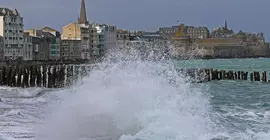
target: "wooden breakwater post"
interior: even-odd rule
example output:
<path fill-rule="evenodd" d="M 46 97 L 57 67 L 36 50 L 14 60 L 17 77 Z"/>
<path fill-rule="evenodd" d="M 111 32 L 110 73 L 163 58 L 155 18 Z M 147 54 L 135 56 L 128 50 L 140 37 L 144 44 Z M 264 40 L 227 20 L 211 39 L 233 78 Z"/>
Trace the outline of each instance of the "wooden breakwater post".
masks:
<path fill-rule="evenodd" d="M 0 67 L 0 86 L 20 87 L 24 88 L 33 87 L 60 88 L 67 87 L 71 86 L 81 79 L 82 77 L 87 76 L 89 71 L 95 67 L 88 65 L 38 65 L 22 66 L 16 65 L 12 66 Z M 265 83 L 269 82 L 270 80 L 267 79 L 267 71 L 261 72 L 255 71 L 250 73 L 245 71 L 224 70 L 212 69 L 197 69 L 182 69 L 177 72 L 181 73 L 185 73 L 184 75 L 189 77 L 192 82 L 200 83 L 213 81 L 224 80 L 240 80 L 261 81 Z"/>
<path fill-rule="evenodd" d="M 62 88 L 66 86 L 71 86 L 69 85 L 73 84 L 74 79 L 73 74 L 69 75 L 75 71 L 70 72 L 70 68 L 65 65 L 38 65 L 22 66 L 16 65 L 14 66 L 10 66 L 0 67 L 0 86 L 21 87 L 21 88 L 36 87 L 57 88 Z M 67 82 L 69 79 L 70 83 Z"/>
<path fill-rule="evenodd" d="M 255 71 L 250 73 L 246 71 L 239 71 L 227 70 L 209 69 L 202 69 L 196 70 L 192 69 L 189 69 L 185 70 L 179 70 L 178 72 L 182 73 L 186 73 L 184 75 L 192 78 L 191 82 L 195 82 L 199 83 L 212 81 L 225 80 L 240 80 L 249 81 L 247 80 L 254 81 L 260 81 L 266 83 L 270 83 L 270 80 L 267 79 L 267 73 L 266 71 L 262 72 Z"/>

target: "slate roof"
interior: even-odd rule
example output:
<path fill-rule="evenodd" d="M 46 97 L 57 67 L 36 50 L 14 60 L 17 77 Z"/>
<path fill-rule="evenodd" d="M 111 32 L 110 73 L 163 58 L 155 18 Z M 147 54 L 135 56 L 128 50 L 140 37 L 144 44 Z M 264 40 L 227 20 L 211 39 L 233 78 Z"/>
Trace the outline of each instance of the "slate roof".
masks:
<path fill-rule="evenodd" d="M 0 8 L 0 16 L 4 16 L 7 15 L 7 14 L 16 16 L 20 14 L 18 12 L 17 9 L 13 10 L 6 8 Z"/>

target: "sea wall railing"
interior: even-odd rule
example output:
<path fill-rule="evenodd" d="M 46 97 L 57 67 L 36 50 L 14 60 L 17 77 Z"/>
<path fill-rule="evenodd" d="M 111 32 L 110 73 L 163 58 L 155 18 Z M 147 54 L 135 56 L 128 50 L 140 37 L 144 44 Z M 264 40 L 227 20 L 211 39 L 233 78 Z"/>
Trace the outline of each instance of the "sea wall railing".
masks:
<path fill-rule="evenodd" d="M 71 86 L 75 84 L 81 78 L 87 76 L 91 70 L 97 66 L 93 64 L 75 65 L 67 65 L 61 64 L 63 65 L 44 65 L 12 66 L 8 66 L 0 67 L 0 86 L 19 87 L 23 88 L 34 87 L 57 88 L 62 88 Z M 259 81 L 267 83 L 270 83 L 270 80 L 267 79 L 267 72 L 265 71 L 261 72 L 257 71 L 250 72 L 244 71 L 222 70 L 205 68 L 196 69 L 177 69 L 178 73 L 190 78 L 189 79 L 191 80 L 187 82 L 199 83 L 208 82 L 219 80 L 236 80 L 255 81 Z"/>

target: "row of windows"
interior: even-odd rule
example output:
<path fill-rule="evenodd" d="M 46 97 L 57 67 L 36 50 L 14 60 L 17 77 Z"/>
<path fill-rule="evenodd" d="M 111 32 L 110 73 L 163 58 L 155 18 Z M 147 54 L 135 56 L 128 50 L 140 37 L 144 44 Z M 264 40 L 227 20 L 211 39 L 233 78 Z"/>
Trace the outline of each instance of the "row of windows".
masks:
<path fill-rule="evenodd" d="M 19 40 L 17 39 L 22 40 L 24 39 L 21 37 L 17 38 L 19 37 L 5 37 L 6 41 L 7 39 L 12 40 Z"/>
<path fill-rule="evenodd" d="M 18 51 L 12 50 L 14 51 L 5 51 L 5 53 L 10 53 L 8 54 L 15 53 L 23 53 L 23 51 L 21 50 L 16 50 Z"/>
<path fill-rule="evenodd" d="M 10 23 L 4 22 L 4 25 L 10 25 L 8 26 L 14 25 L 23 26 L 23 24 L 22 23 L 16 24 L 18 23 L 14 23 L 8 22 Z"/>
<path fill-rule="evenodd" d="M 8 44 L 10 45 L 7 44 L 4 46 L 8 47 L 12 46 L 15 47 L 13 46 L 18 47 L 23 47 L 25 45 L 21 44 Z"/>
<path fill-rule="evenodd" d="M 176 33 L 176 30 L 173 30 L 169 31 L 160 31 L 161 35 L 163 33 Z"/>
<path fill-rule="evenodd" d="M 10 15 L 10 18 L 6 17 L 4 17 L 4 21 L 7 21 L 9 18 L 11 22 L 16 22 L 17 20 L 21 20 L 19 21 L 23 22 L 23 18 L 21 17 Z"/>
<path fill-rule="evenodd" d="M 63 56 L 80 56 L 80 53 L 77 53 L 72 52 L 68 53 L 62 53 Z"/>
<path fill-rule="evenodd" d="M 74 43 L 62 42 L 62 45 L 69 46 L 78 46 L 82 43 L 78 42 L 80 43 Z"/>
<path fill-rule="evenodd" d="M 15 33 L 19 33 L 18 32 L 22 33 L 24 31 L 20 30 L 14 30 Z M 6 33 L 9 31 L 11 34 L 12 32 L 12 30 L 5 30 L 5 34 Z"/>
<path fill-rule="evenodd" d="M 191 33 L 207 33 L 207 31 L 205 30 L 189 30 L 186 32 Z"/>
<path fill-rule="evenodd" d="M 188 34 L 191 36 L 207 36 L 204 34 Z"/>

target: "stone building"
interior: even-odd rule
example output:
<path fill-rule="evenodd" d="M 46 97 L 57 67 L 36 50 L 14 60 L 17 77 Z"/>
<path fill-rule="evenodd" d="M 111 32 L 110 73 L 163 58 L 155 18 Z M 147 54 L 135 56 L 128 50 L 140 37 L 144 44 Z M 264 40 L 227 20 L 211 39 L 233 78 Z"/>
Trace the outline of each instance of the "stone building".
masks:
<path fill-rule="evenodd" d="M 60 32 L 56 30 L 49 27 L 45 27 L 41 30 L 44 32 L 46 32 L 52 34 L 54 36 L 51 40 L 50 44 L 49 45 L 49 60 L 59 60 L 60 58 L 60 52 L 61 40 L 61 36 Z"/>
<path fill-rule="evenodd" d="M 33 50 L 32 35 L 31 37 L 28 33 L 24 33 L 24 40 L 23 55 L 23 60 L 33 60 Z"/>
<path fill-rule="evenodd" d="M 62 40 L 61 43 L 61 58 L 65 60 L 79 60 L 81 57 L 81 53 L 79 48 L 78 50 L 78 46 L 82 45 L 81 44 L 81 41 L 79 40 Z"/>
<path fill-rule="evenodd" d="M 225 23 L 224 27 L 221 27 L 213 30 L 210 35 L 211 38 L 222 39 L 226 39 L 231 38 L 234 34 L 233 30 L 229 29 L 228 30 L 227 21 L 225 21 Z"/>
<path fill-rule="evenodd" d="M 241 40 L 241 41 L 249 46 L 257 46 L 265 44 L 265 39 L 263 33 L 259 33 L 255 34 L 244 32 L 240 30 L 238 33 L 233 35 L 232 38 L 236 38 Z"/>
<path fill-rule="evenodd" d="M 17 9 L 13 10 L 6 8 L 0 8 L 0 37 L 1 35 L 4 39 L 4 59 L 7 60 L 13 60 L 22 59 L 23 55 L 23 51 L 24 41 L 23 37 L 24 33 L 23 32 L 24 28 L 23 19 L 20 15 L 20 13 L 16 10 Z"/>
<path fill-rule="evenodd" d="M 173 26 L 171 27 L 163 27 L 159 28 L 159 32 L 160 36 L 161 36 L 167 39 L 171 39 L 172 37 L 176 36 L 176 34 L 179 28 L 179 26 Z"/>
<path fill-rule="evenodd" d="M 205 39 L 209 38 L 209 31 L 207 27 L 200 27 L 188 26 L 184 26 L 184 31 L 183 31 L 186 36 L 188 36 L 193 39 Z"/>
<path fill-rule="evenodd" d="M 49 30 L 42 28 L 44 29 L 31 29 L 23 31 L 31 36 L 32 36 L 33 56 L 33 60 L 50 60 L 55 61 L 60 59 L 60 45 L 61 43 L 60 34 L 58 31 L 52 32 L 47 31 Z"/>
<path fill-rule="evenodd" d="M 4 39 L 1 35 L 0 37 L 0 61 L 3 61 L 4 59 Z"/>
<path fill-rule="evenodd" d="M 186 26 L 183 24 L 178 25 L 180 26 L 164 27 L 160 28 L 159 31 L 160 35 L 165 38 L 170 39 L 171 39 L 176 36 L 187 36 L 192 39 L 205 39 L 209 37 L 209 31 L 207 27 L 200 27 L 190 26 Z"/>
<path fill-rule="evenodd" d="M 34 36 L 30 36 L 32 37 L 32 45 L 33 49 L 32 56 L 33 57 L 32 60 L 41 60 L 43 59 L 40 59 L 40 55 L 41 53 L 40 49 L 41 43 L 41 37 Z"/>
<path fill-rule="evenodd" d="M 217 39 L 213 38 L 209 39 L 204 39 L 198 40 L 192 45 L 198 48 L 202 51 L 201 56 L 206 56 L 214 58 L 228 58 L 243 57 L 248 56 L 249 52 L 248 48 L 243 44 L 241 42 L 239 39 Z"/>
<path fill-rule="evenodd" d="M 62 38 L 62 40 L 80 40 L 81 44 L 76 48 L 81 51 L 81 59 L 88 60 L 94 59 L 99 56 L 99 51 L 98 47 L 99 41 L 97 30 L 94 24 L 90 24 L 87 20 L 85 4 L 85 1 L 83 0 L 81 2 L 81 6 L 80 15 L 77 22 L 74 22 L 63 27 Z M 72 44 L 77 44 L 77 41 L 76 41 Z"/>
<path fill-rule="evenodd" d="M 131 38 L 131 35 L 129 31 L 127 30 L 125 30 L 117 29 L 117 47 L 121 47 L 120 48 L 127 46 L 127 45 L 129 42 Z"/>

